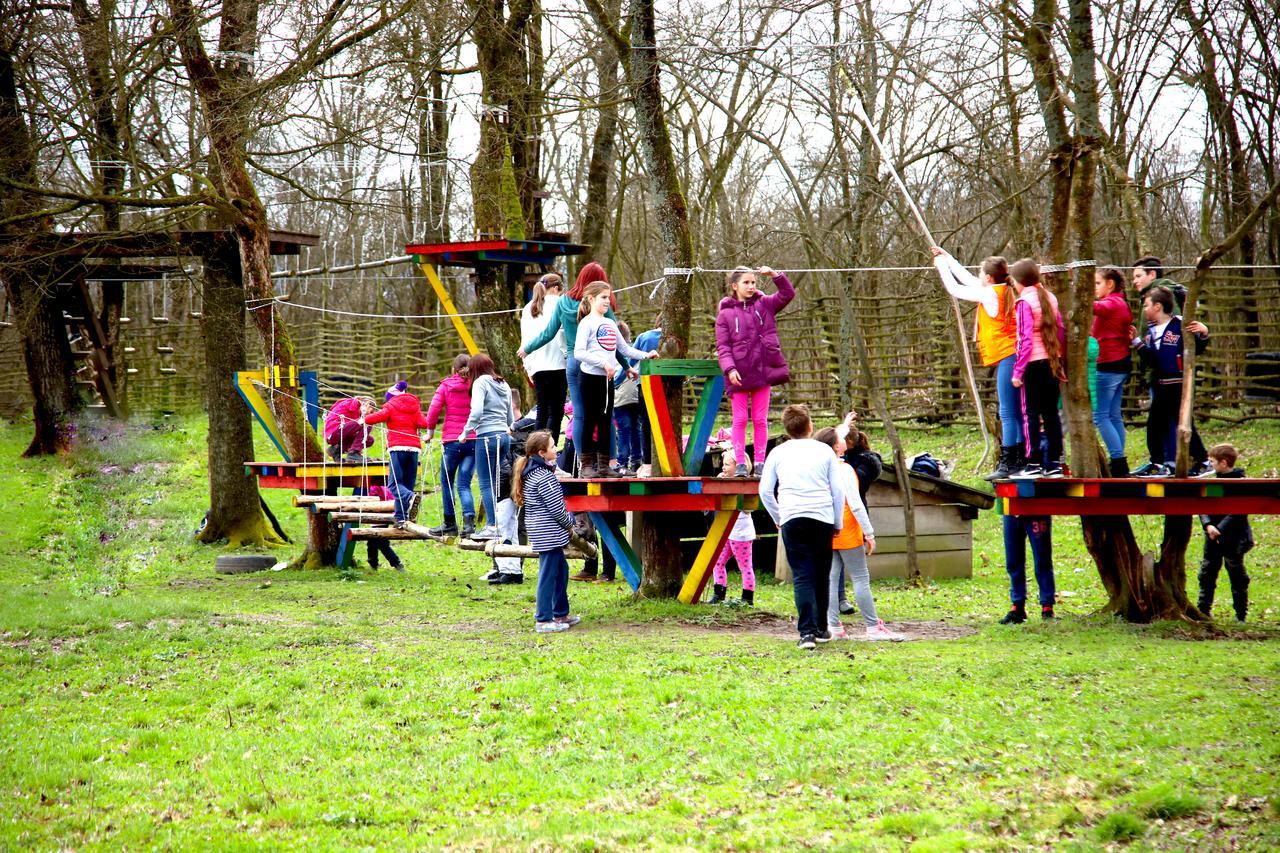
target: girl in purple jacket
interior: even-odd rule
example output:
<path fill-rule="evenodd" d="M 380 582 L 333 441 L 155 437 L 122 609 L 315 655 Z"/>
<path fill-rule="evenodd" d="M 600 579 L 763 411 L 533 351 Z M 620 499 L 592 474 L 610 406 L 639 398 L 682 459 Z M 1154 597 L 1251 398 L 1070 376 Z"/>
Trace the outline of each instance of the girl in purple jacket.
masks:
<path fill-rule="evenodd" d="M 1015 477 L 1062 477 L 1063 433 L 1059 411 L 1060 383 L 1066 381 L 1065 366 L 1066 330 L 1055 296 L 1041 284 L 1039 265 L 1028 257 L 1013 264 L 1010 271 L 1018 297 L 1016 303 L 1017 344 L 1011 383 L 1020 390 L 1027 464 Z M 1042 458 L 1041 427 L 1047 439 L 1047 458 Z"/>
<path fill-rule="evenodd" d="M 749 419 L 753 424 L 754 476 L 762 472 L 768 436 L 767 424 L 771 387 L 789 382 L 789 369 L 780 347 L 775 317 L 795 296 L 795 289 L 785 274 L 762 265 L 756 272 L 746 267 L 739 267 L 726 275 L 728 295 L 721 300 L 716 321 L 716 339 L 719 364 L 726 377 L 732 412 L 731 441 L 737 463 L 735 477 L 748 477 L 753 471 L 746 463 L 746 426 Z M 757 290 L 756 273 L 772 278 L 778 288 L 776 294 L 764 295 Z"/>

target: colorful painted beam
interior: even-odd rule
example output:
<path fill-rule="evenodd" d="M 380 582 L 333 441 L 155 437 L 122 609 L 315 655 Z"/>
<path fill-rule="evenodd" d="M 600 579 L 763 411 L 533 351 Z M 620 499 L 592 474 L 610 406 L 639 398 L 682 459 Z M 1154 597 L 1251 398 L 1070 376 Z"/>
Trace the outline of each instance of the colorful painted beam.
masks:
<path fill-rule="evenodd" d="M 302 491 L 317 491 L 329 488 L 367 488 L 373 485 L 385 485 L 390 472 L 387 462 L 377 461 L 364 464 L 314 462 L 301 463 L 287 462 L 249 462 L 245 464 L 246 475 L 258 477 L 259 488 L 292 489 Z"/>
<path fill-rule="evenodd" d="M 473 268 L 482 263 L 514 264 L 524 266 L 535 264 L 549 264 L 557 257 L 583 254 L 589 246 L 555 240 L 524 239 L 519 240 L 500 238 L 486 240 L 424 244 L 408 244 L 405 253 L 417 257 L 420 263 L 425 263 Z"/>
<path fill-rule="evenodd" d="M 667 403 L 662 381 L 657 375 L 642 375 L 640 381 L 641 390 L 650 424 L 657 464 L 659 473 L 664 476 L 682 476 L 684 472 L 680 449 L 680 438 L 673 424 Z M 646 360 L 642 365 L 652 363 Z"/>
<path fill-rule="evenodd" d="M 1061 515 L 1092 516 L 1117 515 L 1188 515 L 1233 513 L 1263 515 L 1280 514 L 1280 479 L 1136 479 L 1055 478 L 1051 479 L 1019 479 L 996 482 L 996 511 L 1002 514 L 1025 516 Z"/>
<path fill-rule="evenodd" d="M 687 604 L 697 603 L 705 587 L 711 569 L 721 552 L 727 545 L 730 532 L 739 515 L 739 509 L 718 511 L 705 539 L 697 554 L 678 595 L 680 601 Z"/>
<path fill-rule="evenodd" d="M 609 550 L 633 591 L 638 590 L 641 582 L 642 568 L 640 560 L 618 527 L 608 521 L 606 517 L 598 512 L 591 512 L 590 516 L 604 544 Z"/>
<path fill-rule="evenodd" d="M 478 347 L 457 310 L 447 290 L 439 277 L 433 264 L 424 261 L 419 264 L 419 268 L 428 281 L 453 325 L 469 354 L 473 355 L 479 352 Z"/>
<path fill-rule="evenodd" d="M 319 394 L 317 374 L 313 371 L 299 371 L 292 365 L 282 372 L 280 365 L 273 365 L 268 368 L 257 371 L 239 371 L 233 373 L 233 385 L 269 438 L 286 461 L 290 458 L 285 448 L 283 436 L 269 402 L 260 392 L 259 387 L 289 389 L 301 392 L 305 415 L 314 430 L 319 430 Z"/>

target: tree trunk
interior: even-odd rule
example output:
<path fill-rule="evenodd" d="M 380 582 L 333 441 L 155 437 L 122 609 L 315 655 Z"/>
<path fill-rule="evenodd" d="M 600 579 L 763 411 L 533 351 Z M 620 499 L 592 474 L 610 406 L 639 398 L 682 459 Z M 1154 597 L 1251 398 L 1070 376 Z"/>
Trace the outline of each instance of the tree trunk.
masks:
<path fill-rule="evenodd" d="M 261 501 L 255 478 L 245 474 L 244 462 L 254 458 L 251 416 L 232 384 L 232 374 L 247 368 L 245 337 L 245 292 L 243 287 L 238 246 L 229 238 L 219 251 L 204 258 L 202 330 L 205 360 L 205 395 L 208 418 L 208 463 L 210 494 L 210 507 L 205 526 L 198 537 L 199 541 L 209 543 L 227 540 L 232 547 L 249 544 L 279 543 L 261 510 Z"/>
<path fill-rule="evenodd" d="M 607 37 L 601 41 L 595 56 L 599 82 L 599 96 L 602 102 L 597 111 L 597 124 L 593 134 L 586 180 L 586 198 L 582 223 L 581 241 L 588 246 L 588 250 L 574 261 L 578 270 L 585 264 L 608 256 L 601 245 L 610 213 L 608 202 L 609 179 L 613 168 L 618 125 L 618 109 L 617 105 L 619 61 L 615 47 Z M 617 15 L 617 3 L 610 4 L 610 14 Z"/>

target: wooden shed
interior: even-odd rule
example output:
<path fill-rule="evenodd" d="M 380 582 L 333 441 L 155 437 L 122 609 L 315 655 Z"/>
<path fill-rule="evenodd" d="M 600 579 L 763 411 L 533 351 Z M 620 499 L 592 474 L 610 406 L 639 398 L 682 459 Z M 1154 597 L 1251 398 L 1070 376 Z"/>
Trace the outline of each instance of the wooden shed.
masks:
<path fill-rule="evenodd" d="M 911 472 L 910 479 L 915 507 L 915 523 L 919 566 L 923 576 L 941 578 L 967 578 L 972 576 L 972 525 L 980 510 L 993 508 L 995 499 L 993 494 L 946 480 Z M 876 534 L 877 551 L 868 559 L 872 578 L 905 577 L 907 544 L 903 513 L 896 472 L 891 464 L 886 464 L 881 476 L 871 487 L 867 496 L 868 509 Z"/>

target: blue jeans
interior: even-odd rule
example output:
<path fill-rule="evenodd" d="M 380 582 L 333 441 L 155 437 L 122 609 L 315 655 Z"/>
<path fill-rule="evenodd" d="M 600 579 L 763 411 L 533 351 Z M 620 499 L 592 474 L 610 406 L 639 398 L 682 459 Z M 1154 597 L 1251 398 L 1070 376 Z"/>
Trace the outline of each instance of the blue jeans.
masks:
<path fill-rule="evenodd" d="M 537 622 L 550 622 L 555 618 L 569 616 L 570 607 L 567 595 L 569 568 L 563 548 L 539 553 L 539 573 L 536 592 L 535 618 Z"/>
<path fill-rule="evenodd" d="M 581 388 L 581 372 L 580 365 L 571 353 L 572 346 L 566 358 L 566 378 L 568 389 L 568 395 L 572 406 L 573 412 L 571 436 L 573 440 L 575 448 L 583 448 L 583 402 Z"/>
<path fill-rule="evenodd" d="M 445 442 L 442 449 L 441 472 L 440 480 L 443 487 L 443 514 L 448 519 L 456 519 L 454 494 L 455 489 L 464 517 L 475 517 L 475 507 L 471 487 L 475 464 L 474 441 L 460 441 Z"/>
<path fill-rule="evenodd" d="M 1023 604 L 1027 598 L 1026 581 L 1026 543 L 1030 543 L 1041 606 L 1050 606 L 1054 604 L 1056 592 L 1052 558 L 1051 521 L 1050 517 L 1026 517 L 1004 515 L 1002 519 L 1007 572 L 1010 578 L 1010 599 L 1013 604 Z"/>
<path fill-rule="evenodd" d="M 496 524 L 497 515 L 496 510 L 497 499 L 496 490 L 498 486 L 502 459 L 509 453 L 510 437 L 506 432 L 496 432 L 477 436 L 475 443 L 475 463 L 487 525 Z"/>
<path fill-rule="evenodd" d="M 1122 403 L 1124 388 L 1130 373 L 1116 373 L 1099 371 L 1096 375 L 1096 396 L 1093 419 L 1111 459 L 1125 457 L 1125 426 L 1122 415 Z"/>
<path fill-rule="evenodd" d="M 642 440 L 641 425 L 643 419 L 642 408 L 636 404 L 614 408 L 614 422 L 617 432 L 616 457 L 623 466 L 629 463 L 637 465 L 642 464 L 641 444 Z"/>
<path fill-rule="evenodd" d="M 998 409 L 1002 432 L 1002 445 L 1006 447 L 1023 444 L 1023 435 L 1020 407 L 1021 403 L 1018 389 L 1012 385 L 1012 377 L 1016 355 L 1011 354 L 996 364 L 996 380 L 998 399 Z"/>
<path fill-rule="evenodd" d="M 394 498 L 394 517 L 397 522 L 407 520 L 408 509 L 413 497 L 419 460 L 419 453 L 410 451 L 394 450 L 389 453 L 390 480 L 389 488 Z"/>

